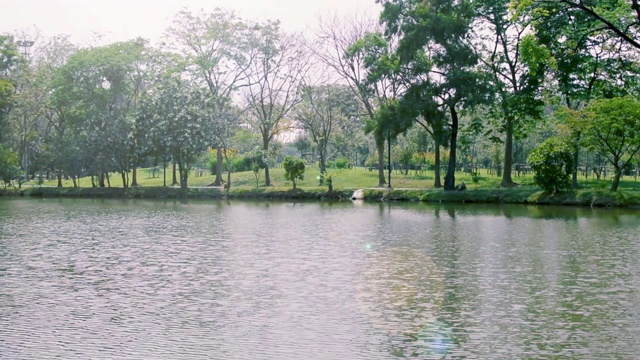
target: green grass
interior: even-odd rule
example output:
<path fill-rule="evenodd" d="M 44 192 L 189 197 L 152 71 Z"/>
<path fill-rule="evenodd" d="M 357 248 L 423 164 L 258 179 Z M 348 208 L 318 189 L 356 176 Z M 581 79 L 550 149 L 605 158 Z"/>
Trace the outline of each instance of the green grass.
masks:
<path fill-rule="evenodd" d="M 552 195 L 546 194 L 533 184 L 533 175 L 514 176 L 514 181 L 519 185 L 513 188 L 499 188 L 500 177 L 490 174 L 485 170 L 480 170 L 478 185 L 473 183 L 471 174 L 463 173 L 456 173 L 456 183 L 465 182 L 468 190 L 463 192 L 447 192 L 433 188 L 434 178 L 433 170 L 417 176 L 412 170 L 406 175 L 396 172 L 392 173 L 392 181 L 393 189 L 377 188 L 378 182 L 377 171 L 369 171 L 363 168 L 353 169 L 329 169 L 328 173 L 333 177 L 333 186 L 336 191 L 331 198 L 344 198 L 350 196 L 350 191 L 357 189 L 370 189 L 365 191 L 365 199 L 374 200 L 417 200 L 433 202 L 523 203 L 598 206 L 640 206 L 640 182 L 631 177 L 625 177 L 621 180 L 618 192 L 610 192 L 611 178 L 605 180 L 579 179 L 580 188 L 576 190 Z M 148 169 L 139 169 L 138 174 L 138 181 L 141 188 L 132 189 L 128 192 L 120 192 L 116 189 L 95 189 L 90 191 L 91 181 L 89 177 L 80 179 L 80 187 L 88 190 L 83 192 L 72 189 L 73 183 L 69 180 L 63 181 L 64 189 L 31 192 L 26 194 L 40 196 L 118 196 L 141 197 L 220 197 L 224 193 L 222 188 L 204 189 L 214 181 L 214 175 L 196 176 L 193 171 L 188 181 L 190 189 L 186 192 L 181 192 L 176 189 L 167 190 L 162 187 L 163 183 L 162 172 L 157 177 L 151 177 Z M 318 185 L 319 168 L 308 166 L 305 173 L 305 180 L 298 181 L 298 191 L 292 191 L 292 183 L 284 179 L 284 168 L 271 168 L 272 187 L 264 187 L 264 171 L 260 175 L 257 188 L 253 172 L 232 173 L 231 179 L 232 183 L 230 196 L 238 198 L 264 197 L 269 198 L 326 198 L 327 187 Z M 122 189 L 122 182 L 120 174 L 114 173 L 111 177 L 111 187 Z M 44 187 L 55 187 L 58 181 L 53 180 L 44 182 Z M 39 185 L 27 183 L 23 188 L 37 187 Z M 171 183 L 171 173 L 167 170 L 167 182 Z"/>
<path fill-rule="evenodd" d="M 369 171 L 364 168 L 359 167 L 354 169 L 328 169 L 328 173 L 332 176 L 334 189 L 376 188 L 378 184 L 377 171 Z M 393 171 L 391 181 L 393 188 L 426 189 L 433 189 L 435 175 L 433 171 L 428 171 L 424 174 L 418 175 L 411 171 L 406 175 Z M 479 184 L 473 184 L 471 174 L 460 172 L 456 173 L 456 183 L 465 182 L 469 190 L 494 189 L 498 187 L 501 178 L 494 175 L 488 174 L 486 170 L 479 170 Z M 231 173 L 232 188 L 240 188 L 255 189 L 257 184 L 253 172 Z M 318 167 L 307 166 L 304 180 L 298 182 L 298 187 L 307 190 L 321 190 L 327 187 L 319 187 L 317 178 L 320 174 Z M 158 176 L 152 178 L 148 169 L 138 169 L 138 182 L 141 187 L 158 187 L 163 186 L 162 170 Z M 291 189 L 292 183 L 284 179 L 284 168 L 272 168 L 271 173 L 271 178 L 274 189 L 279 190 Z M 611 178 L 604 180 L 599 180 L 579 178 L 580 188 L 607 190 L 611 185 Z M 207 172 L 204 176 L 196 176 L 192 170 L 188 182 L 189 187 L 207 186 L 214 182 L 215 177 Z M 640 181 L 636 181 L 633 177 L 625 177 L 621 180 L 619 189 L 625 191 L 640 191 Z M 513 179 L 520 186 L 533 186 L 533 175 L 519 176 L 514 175 Z M 121 175 L 113 172 L 110 177 L 112 187 L 122 187 Z M 84 177 L 79 180 L 80 187 L 91 187 L 90 177 Z M 43 182 L 43 186 L 57 186 L 56 179 Z M 258 183 L 259 187 L 264 187 L 264 170 L 260 175 Z M 63 180 L 63 187 L 73 187 L 72 180 Z M 167 168 L 167 183 L 171 184 L 171 171 Z M 38 186 L 35 181 L 25 183 L 29 185 Z M 388 175 L 385 171 L 385 180 Z M 223 176 L 226 181 L 226 173 Z M 441 180 L 444 181 L 444 173 Z"/>
<path fill-rule="evenodd" d="M 378 185 L 378 171 L 369 171 L 364 168 L 359 167 L 354 169 L 328 169 L 328 173 L 332 176 L 334 188 L 339 189 L 372 188 Z M 433 188 L 434 179 L 435 175 L 433 171 L 428 171 L 424 174 L 418 175 L 411 171 L 406 175 L 393 171 L 391 181 L 393 188 L 415 188 L 426 189 Z M 319 186 L 317 178 L 320 174 L 318 167 L 308 167 L 305 172 L 305 179 L 297 182 L 298 187 L 305 189 L 319 190 L 324 188 Z M 256 188 L 256 180 L 253 172 L 240 172 L 231 174 L 232 187 L 251 188 Z M 163 186 L 162 169 L 157 177 L 151 177 L 148 169 L 139 169 L 137 175 L 139 185 L 145 187 L 156 187 Z M 277 188 L 292 188 L 292 183 L 284 179 L 284 169 L 280 168 L 270 168 L 272 185 Z M 215 177 L 207 172 L 205 176 L 196 176 L 193 170 L 188 180 L 188 186 L 193 187 L 207 186 L 214 182 Z M 478 188 L 495 187 L 500 183 L 500 178 L 486 173 L 486 171 L 481 170 Z M 456 173 L 456 183 L 464 181 L 469 189 L 476 187 L 472 182 L 471 175 L 464 173 Z M 111 173 L 110 177 L 111 187 L 122 187 L 122 181 L 119 173 Z M 516 177 L 515 181 L 522 184 L 532 184 L 532 176 L 526 177 Z M 79 180 L 80 187 L 91 187 L 90 177 L 84 177 Z M 43 186 L 57 186 L 57 180 L 44 181 Z M 258 183 L 260 187 L 264 186 L 264 170 L 260 175 Z M 73 187 L 72 180 L 63 180 L 63 187 Z M 167 184 L 171 184 L 172 177 L 170 169 L 167 169 Z M 38 186 L 37 182 L 31 180 L 27 185 Z M 385 171 L 385 180 L 389 177 Z M 226 172 L 223 177 L 226 181 Z M 442 182 L 444 179 L 444 174 L 442 174 Z"/>

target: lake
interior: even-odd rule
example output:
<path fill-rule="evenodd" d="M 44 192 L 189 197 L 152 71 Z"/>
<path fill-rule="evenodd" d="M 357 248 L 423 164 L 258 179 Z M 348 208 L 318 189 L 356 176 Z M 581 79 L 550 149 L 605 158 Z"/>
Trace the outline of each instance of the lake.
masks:
<path fill-rule="evenodd" d="M 412 203 L 314 202 L 255 202 L 57 199 L 1 199 L 0 204 L 0 359 L 96 358 L 169 359 L 477 359 L 555 358 L 560 359 L 638 359 L 640 355 L 640 215 L 638 210 L 479 205 L 432 205 Z"/>

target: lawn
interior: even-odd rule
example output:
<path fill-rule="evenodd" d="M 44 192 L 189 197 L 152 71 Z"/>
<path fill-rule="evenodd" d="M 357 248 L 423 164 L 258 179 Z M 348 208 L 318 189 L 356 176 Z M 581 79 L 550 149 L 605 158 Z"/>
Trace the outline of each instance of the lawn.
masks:
<path fill-rule="evenodd" d="M 358 167 L 353 169 L 328 169 L 328 173 L 332 176 L 334 189 L 350 189 L 373 188 L 378 186 L 377 171 L 370 171 L 365 168 Z M 391 181 L 393 188 L 433 189 L 434 171 L 428 171 L 422 174 L 415 174 L 412 170 L 406 175 L 393 171 Z M 456 173 L 456 183 L 465 182 L 469 190 L 497 188 L 500 182 L 500 177 L 490 174 L 482 168 L 479 172 L 479 181 L 477 185 L 473 183 L 471 174 L 460 172 Z M 150 169 L 138 169 L 138 182 L 141 187 L 158 187 L 163 186 L 163 175 L 161 170 L 153 177 Z M 319 169 L 314 166 L 307 166 L 304 179 L 298 182 L 298 187 L 307 190 L 315 190 L 326 189 L 318 185 Z M 239 172 L 231 174 L 232 188 L 256 188 L 256 179 L 253 172 Z M 284 168 L 272 168 L 271 173 L 272 184 L 274 189 L 287 189 L 292 187 L 292 183 L 284 179 Z M 207 172 L 202 176 L 196 176 L 196 171 L 192 171 L 188 181 L 189 187 L 198 187 L 207 186 L 213 183 L 215 177 Z M 581 187 L 596 189 L 608 189 L 611 185 L 611 178 L 604 180 L 585 179 L 581 176 L 579 183 Z M 631 191 L 640 190 L 640 183 L 632 177 L 624 177 L 620 184 L 620 190 Z M 533 175 L 514 176 L 514 181 L 520 185 L 527 187 L 533 187 Z M 121 175 L 113 172 L 110 176 L 111 187 L 122 187 Z M 79 179 L 79 187 L 91 187 L 91 181 L 89 177 Z M 43 182 L 43 186 L 57 186 L 57 180 L 52 180 Z M 260 175 L 258 182 L 260 187 L 264 186 L 264 170 Z M 63 187 L 73 187 L 71 180 L 63 180 Z M 167 183 L 171 184 L 171 170 L 167 168 Z M 36 186 L 38 185 L 33 181 L 26 184 Z M 389 175 L 385 171 L 385 179 Z M 223 177 L 226 181 L 226 172 Z"/>

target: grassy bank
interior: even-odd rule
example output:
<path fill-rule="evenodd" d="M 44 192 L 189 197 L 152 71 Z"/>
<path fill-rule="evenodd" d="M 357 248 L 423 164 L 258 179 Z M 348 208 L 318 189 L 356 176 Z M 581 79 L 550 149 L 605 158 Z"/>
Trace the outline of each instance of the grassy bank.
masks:
<path fill-rule="evenodd" d="M 223 189 L 215 187 L 207 187 L 183 189 L 170 187 L 139 187 L 126 189 L 120 188 L 67 188 L 45 187 L 35 187 L 31 188 L 0 190 L 0 196 L 14 196 L 51 198 L 56 197 L 87 198 L 139 198 L 176 199 L 180 198 L 203 199 L 288 199 L 311 200 L 334 200 L 349 199 L 354 190 L 344 190 L 328 192 L 323 190 L 307 191 L 300 189 L 293 190 L 282 188 L 260 188 L 256 189 L 238 188 L 233 189 L 227 194 Z"/>
<path fill-rule="evenodd" d="M 548 205 L 606 207 L 640 207 L 640 191 L 623 191 L 613 192 L 601 189 L 581 189 L 576 191 L 566 192 L 551 195 L 547 194 L 532 186 L 525 186 L 508 189 L 481 189 L 458 192 L 449 192 L 433 190 L 420 190 L 404 189 L 398 190 L 368 189 L 363 192 L 365 200 L 390 201 L 418 201 L 436 203 L 462 203 L 513 204 L 525 204 Z"/>
<path fill-rule="evenodd" d="M 234 199 L 260 199 L 345 200 L 351 197 L 355 189 L 364 189 L 363 198 L 368 201 L 417 201 L 443 203 L 493 203 L 538 204 L 585 206 L 628 207 L 640 207 L 640 183 L 630 176 L 622 179 L 619 192 L 609 192 L 610 180 L 581 179 L 581 189 L 575 191 L 552 195 L 545 194 L 533 185 L 532 175 L 514 177 L 515 181 L 519 183 L 517 187 L 505 189 L 498 188 L 500 178 L 485 171 L 481 171 L 478 183 L 474 184 L 469 174 L 461 173 L 456 174 L 457 182 L 465 181 L 469 190 L 458 192 L 448 192 L 433 188 L 434 176 L 433 172 L 417 174 L 411 171 L 405 174 L 397 172 L 392 173 L 392 188 L 377 188 L 377 172 L 361 168 L 346 170 L 329 170 L 336 191 L 328 192 L 327 187 L 318 185 L 319 172 L 317 168 L 308 168 L 305 174 L 305 180 L 298 182 L 298 190 L 292 190 L 290 183 L 285 180 L 283 169 L 271 169 L 273 187 L 263 187 L 264 177 L 260 177 L 257 183 L 253 172 L 232 173 L 232 186 L 227 198 Z M 153 178 L 149 169 L 141 169 L 138 174 L 139 187 L 124 189 L 118 182 L 120 177 L 115 174 L 111 176 L 111 188 L 92 188 L 90 178 L 82 178 L 79 183 L 81 187 L 73 189 L 71 181 L 65 180 L 62 188 L 57 188 L 55 181 L 44 182 L 42 186 L 28 183 L 21 189 L 12 189 L 0 190 L 0 196 L 67 197 L 108 198 L 177 198 L 222 199 L 227 195 L 222 187 L 208 187 L 215 180 L 212 175 L 197 176 L 192 175 L 189 181 L 190 189 L 184 190 L 174 187 L 163 187 L 162 171 Z M 168 180 L 171 174 L 167 173 Z"/>

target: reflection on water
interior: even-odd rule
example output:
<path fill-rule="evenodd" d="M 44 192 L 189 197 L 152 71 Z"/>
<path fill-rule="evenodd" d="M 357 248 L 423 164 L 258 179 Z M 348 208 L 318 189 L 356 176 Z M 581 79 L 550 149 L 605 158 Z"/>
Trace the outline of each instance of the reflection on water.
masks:
<path fill-rule="evenodd" d="M 365 262 L 361 271 L 358 286 L 358 298 L 362 311 L 367 315 L 370 322 L 378 328 L 395 335 L 404 334 L 416 334 L 426 325 L 434 321 L 444 296 L 444 284 L 442 276 L 431 259 L 427 256 L 413 249 L 404 247 L 385 250 L 375 254 Z"/>
<path fill-rule="evenodd" d="M 425 359 L 487 359 L 550 358 L 565 359 L 640 358 L 640 281 L 637 211 L 517 206 L 468 206 L 372 203 L 295 203 L 113 200 L 1 199 L 0 204 L 0 359 L 85 358 L 170 359 L 387 359 L 395 357 Z"/>

